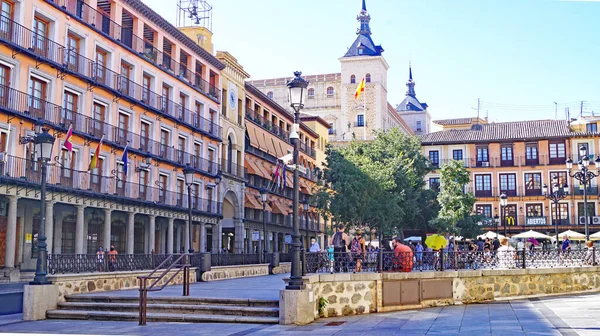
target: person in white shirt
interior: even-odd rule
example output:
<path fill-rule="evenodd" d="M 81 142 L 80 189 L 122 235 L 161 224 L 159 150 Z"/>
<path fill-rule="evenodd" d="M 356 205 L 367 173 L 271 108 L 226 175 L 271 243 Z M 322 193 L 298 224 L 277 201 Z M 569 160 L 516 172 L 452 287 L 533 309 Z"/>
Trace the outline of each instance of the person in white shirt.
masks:
<path fill-rule="evenodd" d="M 501 244 L 497 251 L 498 265 L 499 268 L 514 268 L 516 264 L 515 262 L 516 256 L 516 252 L 514 248 L 508 244 L 509 242 L 508 238 L 502 238 L 500 242 Z"/>
<path fill-rule="evenodd" d="M 320 247 L 315 238 L 312 238 L 311 241 L 311 245 L 309 251 L 312 252 L 320 252 Z"/>

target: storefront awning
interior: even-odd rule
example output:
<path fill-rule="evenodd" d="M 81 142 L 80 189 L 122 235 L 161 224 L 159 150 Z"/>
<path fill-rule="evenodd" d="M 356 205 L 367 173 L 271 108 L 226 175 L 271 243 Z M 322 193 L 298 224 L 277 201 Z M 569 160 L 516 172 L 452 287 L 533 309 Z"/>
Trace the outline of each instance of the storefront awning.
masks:
<path fill-rule="evenodd" d="M 246 123 L 246 128 L 247 132 L 250 142 L 251 146 L 257 148 L 261 149 L 261 144 L 257 135 L 262 134 L 261 132 L 257 132 L 257 126 L 249 122 Z"/>

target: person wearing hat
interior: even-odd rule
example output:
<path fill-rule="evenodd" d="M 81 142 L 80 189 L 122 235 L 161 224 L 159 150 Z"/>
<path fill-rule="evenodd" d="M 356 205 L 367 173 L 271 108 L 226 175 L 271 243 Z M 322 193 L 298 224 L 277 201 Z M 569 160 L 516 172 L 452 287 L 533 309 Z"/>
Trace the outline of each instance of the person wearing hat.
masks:
<path fill-rule="evenodd" d="M 350 249 L 353 260 L 356 266 L 355 272 L 362 272 L 362 262 L 366 253 L 366 244 L 365 240 L 362 236 L 363 231 L 359 228 L 356 232 L 356 236 L 353 239 L 351 245 L 351 249 Z"/>

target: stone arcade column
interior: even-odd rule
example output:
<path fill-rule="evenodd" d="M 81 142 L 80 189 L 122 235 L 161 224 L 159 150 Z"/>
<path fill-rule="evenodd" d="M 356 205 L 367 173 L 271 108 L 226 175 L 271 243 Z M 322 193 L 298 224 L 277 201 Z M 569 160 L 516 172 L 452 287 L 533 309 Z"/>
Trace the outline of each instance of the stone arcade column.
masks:
<path fill-rule="evenodd" d="M 181 251 L 181 247 L 182 233 L 181 225 L 177 225 L 176 228 L 176 242 L 175 249 L 176 253 L 179 253 Z M 169 220 L 174 220 L 170 218 L 169 218 Z"/>
<path fill-rule="evenodd" d="M 62 252 L 62 244 L 63 218 L 64 218 L 62 209 L 57 207 L 57 211 L 55 217 L 54 233 L 53 254 L 61 254 Z"/>
<path fill-rule="evenodd" d="M 235 241 L 234 252 L 237 253 L 243 253 L 244 249 L 244 224 L 242 220 L 240 219 L 234 219 L 235 235 L 234 243 Z"/>
<path fill-rule="evenodd" d="M 221 227 L 219 224 L 213 224 L 212 227 L 212 244 L 213 244 L 212 248 L 212 252 L 215 253 L 220 253 L 221 251 L 222 234 Z"/>
<path fill-rule="evenodd" d="M 84 254 L 84 214 L 86 206 L 82 205 L 76 205 L 77 213 L 76 219 L 75 238 L 75 254 Z"/>
<path fill-rule="evenodd" d="M 274 252 L 279 252 L 279 234 L 277 232 L 273 232 L 273 240 Z"/>
<path fill-rule="evenodd" d="M 184 235 L 183 239 L 184 243 L 184 253 L 188 253 L 190 247 L 189 240 L 191 233 L 189 230 L 191 229 L 191 227 L 187 222 L 187 218 L 185 222 L 184 220 Z"/>
<path fill-rule="evenodd" d="M 18 196 L 9 196 L 8 223 L 6 240 L 5 263 L 5 268 L 15 268 L 15 257 L 17 237 L 17 212 Z"/>
<path fill-rule="evenodd" d="M 149 252 L 154 252 L 155 255 L 157 252 L 155 249 L 155 240 L 156 220 L 156 216 L 154 215 L 150 215 L 149 218 L 149 246 L 148 248 Z"/>
<path fill-rule="evenodd" d="M 200 247 L 199 252 L 206 252 L 207 239 L 206 225 L 205 223 L 201 223 L 200 226 Z"/>
<path fill-rule="evenodd" d="M 104 251 L 110 251 L 111 241 L 111 236 L 112 214 L 113 209 L 104 209 L 105 214 L 104 221 L 103 239 Z"/>
<path fill-rule="evenodd" d="M 174 218 L 170 217 L 168 218 L 167 235 L 167 254 L 173 254 L 174 247 L 173 244 L 173 234 Z M 177 229 L 178 237 L 178 239 L 180 235 L 180 231 L 179 228 Z M 178 246 L 178 251 L 176 252 L 179 252 L 179 243 Z"/>
<path fill-rule="evenodd" d="M 128 219 L 126 233 L 127 231 L 126 238 L 127 236 L 126 245 L 126 254 L 133 254 L 134 252 L 134 237 L 135 213 L 129 211 L 128 215 Z"/>
<path fill-rule="evenodd" d="M 47 239 L 47 254 L 53 254 L 54 231 L 54 206 L 55 202 L 51 201 L 46 201 L 46 210 L 45 219 L 46 217 L 45 226 L 45 231 Z"/>

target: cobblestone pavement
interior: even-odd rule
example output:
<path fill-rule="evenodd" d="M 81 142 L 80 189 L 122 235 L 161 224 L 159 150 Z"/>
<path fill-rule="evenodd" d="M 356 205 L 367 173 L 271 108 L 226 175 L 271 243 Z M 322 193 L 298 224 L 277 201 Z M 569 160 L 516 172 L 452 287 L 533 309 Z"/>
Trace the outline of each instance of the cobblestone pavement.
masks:
<path fill-rule="evenodd" d="M 56 320 L 30 322 L 19 321 L 19 316 L 0 317 L 0 335 L 12 335 L 16 333 L 41 334 L 124 335 L 166 335 L 175 333 L 179 336 L 188 335 L 285 335 L 340 335 L 344 336 L 367 335 L 504 335 L 600 335 L 600 320 L 596 317 L 600 309 L 600 294 L 588 294 L 491 303 L 443 307 L 390 313 L 323 319 L 306 326 L 295 326 L 232 324 L 154 323 L 141 327 L 135 322 L 74 321 Z"/>

